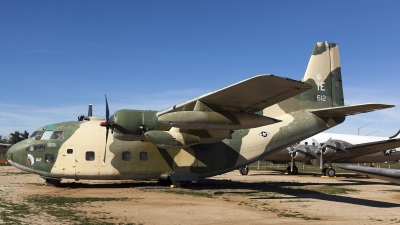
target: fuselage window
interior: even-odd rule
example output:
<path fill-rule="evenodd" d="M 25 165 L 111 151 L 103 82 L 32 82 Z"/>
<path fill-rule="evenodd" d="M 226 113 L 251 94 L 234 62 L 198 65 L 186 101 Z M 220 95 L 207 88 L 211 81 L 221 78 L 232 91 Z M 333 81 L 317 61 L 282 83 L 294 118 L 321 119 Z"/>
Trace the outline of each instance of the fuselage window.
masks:
<path fill-rule="evenodd" d="M 148 159 L 148 153 L 146 152 L 140 152 L 140 160 L 143 161 L 147 161 Z"/>
<path fill-rule="evenodd" d="M 40 139 L 41 140 L 49 140 L 53 132 L 54 131 L 45 131 Z"/>
<path fill-rule="evenodd" d="M 308 145 L 308 142 L 305 142 L 305 145 Z"/>
<path fill-rule="evenodd" d="M 26 150 L 26 151 L 30 151 L 31 152 L 35 150 L 35 145 L 31 145 L 27 147 Z"/>
<path fill-rule="evenodd" d="M 43 144 L 38 144 L 35 146 L 35 150 L 38 151 L 44 151 L 45 149 L 45 145 Z"/>
<path fill-rule="evenodd" d="M 43 135 L 44 131 L 38 131 L 35 137 L 36 140 L 40 140 L 41 136 Z"/>
<path fill-rule="evenodd" d="M 54 161 L 54 155 L 52 154 L 46 154 L 45 157 L 45 162 L 48 163 L 53 163 Z"/>
<path fill-rule="evenodd" d="M 63 131 L 54 131 L 54 132 L 50 138 L 51 139 L 63 139 Z"/>
<path fill-rule="evenodd" d="M 87 153 L 86 151 L 86 160 L 89 161 L 94 161 L 95 155 L 96 154 L 92 151 L 88 151 Z"/>
<path fill-rule="evenodd" d="M 67 149 L 67 154 L 72 154 L 73 153 L 73 149 Z"/>
<path fill-rule="evenodd" d="M 126 151 L 122 152 L 122 160 L 125 161 L 130 161 L 131 157 L 131 153 Z"/>

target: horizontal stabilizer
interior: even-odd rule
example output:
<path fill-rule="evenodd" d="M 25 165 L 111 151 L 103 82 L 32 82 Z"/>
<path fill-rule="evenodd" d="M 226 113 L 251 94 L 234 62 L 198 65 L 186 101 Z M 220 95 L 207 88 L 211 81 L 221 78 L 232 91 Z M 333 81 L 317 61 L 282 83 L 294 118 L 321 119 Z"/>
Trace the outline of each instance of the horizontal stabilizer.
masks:
<path fill-rule="evenodd" d="M 400 147 L 400 138 L 396 139 L 391 139 L 380 141 L 371 142 L 360 144 L 353 145 L 349 147 L 348 147 L 343 148 L 349 153 L 347 157 L 343 157 L 337 160 L 337 162 L 345 162 L 346 160 L 354 158 L 354 157 L 358 157 L 371 154 L 378 152 L 396 148 Z"/>
<path fill-rule="evenodd" d="M 386 169 L 369 167 L 357 166 L 344 165 L 340 165 L 337 167 L 344 169 L 355 172 L 359 174 L 377 178 L 395 183 L 400 184 L 400 170 L 392 169 Z"/>
<path fill-rule="evenodd" d="M 221 111 L 240 111 L 253 113 L 294 96 L 311 89 L 311 85 L 298 81 L 287 78 L 280 77 L 272 75 L 260 75 L 242 81 L 218 90 L 206 94 L 199 97 L 177 105 L 157 113 L 158 117 L 167 113 L 181 111 L 193 111 L 197 101 L 217 106 L 221 108 Z"/>
<path fill-rule="evenodd" d="M 375 103 L 368 103 L 364 104 L 360 104 L 347 106 L 344 106 L 325 108 L 313 110 L 309 111 L 319 117 L 343 117 L 356 114 L 369 112 L 377 110 L 385 109 L 394 107 L 394 105 Z"/>

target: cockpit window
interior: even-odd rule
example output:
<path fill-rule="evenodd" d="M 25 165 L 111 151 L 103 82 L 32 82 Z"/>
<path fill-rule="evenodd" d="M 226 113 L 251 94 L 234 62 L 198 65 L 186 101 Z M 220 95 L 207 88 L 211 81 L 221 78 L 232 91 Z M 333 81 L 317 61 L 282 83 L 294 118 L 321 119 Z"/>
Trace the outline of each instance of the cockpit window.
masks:
<path fill-rule="evenodd" d="M 26 150 L 26 151 L 30 151 L 31 152 L 35 150 L 35 145 L 31 145 L 27 147 Z"/>
<path fill-rule="evenodd" d="M 35 146 L 35 150 L 38 151 L 44 151 L 45 149 L 45 145 L 43 144 L 38 144 Z"/>
<path fill-rule="evenodd" d="M 49 140 L 53 132 L 54 131 L 44 131 L 44 132 L 40 140 Z"/>
<path fill-rule="evenodd" d="M 36 140 L 40 140 L 41 136 L 43 135 L 44 131 L 38 131 L 35 137 Z"/>
<path fill-rule="evenodd" d="M 63 131 L 54 131 L 54 132 L 50 138 L 51 139 L 63 139 Z"/>
<path fill-rule="evenodd" d="M 39 131 L 35 131 L 29 136 L 31 137 L 35 137 Z"/>

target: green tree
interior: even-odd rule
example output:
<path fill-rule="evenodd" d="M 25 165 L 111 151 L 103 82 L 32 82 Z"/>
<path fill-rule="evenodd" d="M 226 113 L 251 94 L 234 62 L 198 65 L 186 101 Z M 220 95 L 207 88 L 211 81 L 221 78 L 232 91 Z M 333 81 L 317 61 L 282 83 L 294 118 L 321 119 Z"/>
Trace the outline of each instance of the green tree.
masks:
<path fill-rule="evenodd" d="M 9 143 L 9 141 L 7 137 L 2 137 L 4 136 L 0 135 L 0 143 L 7 144 Z"/>
<path fill-rule="evenodd" d="M 10 133 L 9 144 L 14 144 L 20 141 L 27 139 L 29 136 L 29 134 L 26 130 L 22 133 L 18 131 L 13 132 L 15 133 Z"/>

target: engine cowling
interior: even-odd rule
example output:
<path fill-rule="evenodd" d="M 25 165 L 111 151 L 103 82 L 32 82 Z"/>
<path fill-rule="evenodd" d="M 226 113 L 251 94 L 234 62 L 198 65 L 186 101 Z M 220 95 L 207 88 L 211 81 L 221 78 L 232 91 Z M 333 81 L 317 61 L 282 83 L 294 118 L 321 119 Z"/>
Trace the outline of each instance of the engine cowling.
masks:
<path fill-rule="evenodd" d="M 117 110 L 111 118 L 113 121 L 112 127 L 113 129 L 113 135 L 116 139 L 126 141 L 137 141 L 143 139 L 143 132 L 150 130 L 163 129 L 159 124 L 155 115 L 157 111 L 148 111 L 130 110 L 125 109 L 121 110 Z M 165 127 L 164 130 L 170 129 L 169 127 Z"/>
<path fill-rule="evenodd" d="M 329 143 L 325 148 L 323 152 L 324 157 L 325 156 L 330 157 L 332 156 L 338 152 L 338 150 L 340 151 L 342 147 L 342 144 L 339 142 L 331 142 L 333 143 Z"/>
<path fill-rule="evenodd" d="M 300 149 L 296 149 L 298 150 L 294 150 L 293 155 L 293 159 L 298 162 L 305 163 L 309 161 L 311 159 L 310 154 L 309 154 L 306 152 Z"/>

